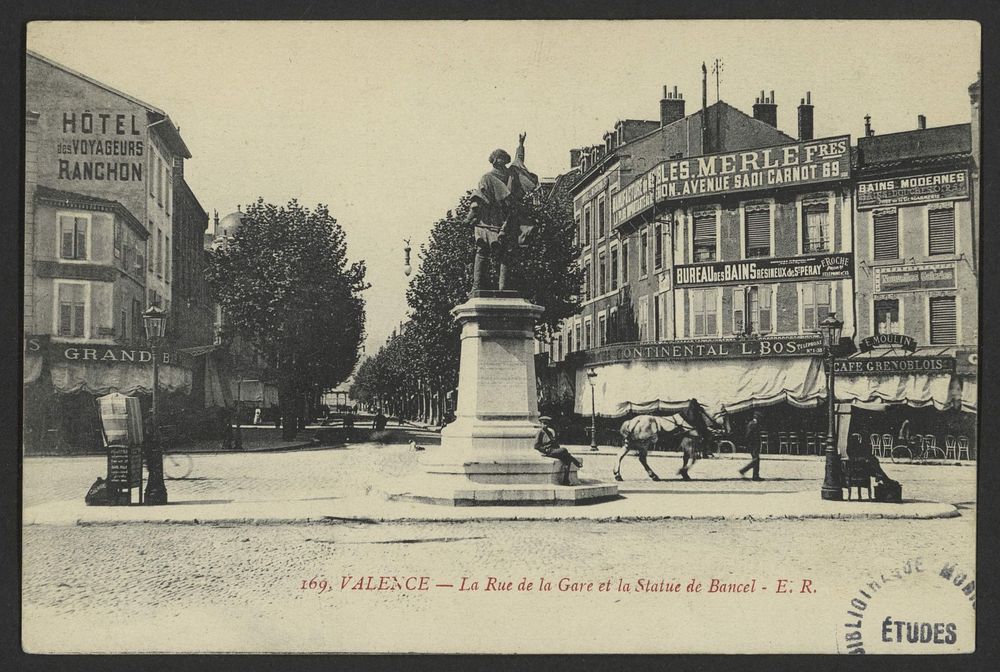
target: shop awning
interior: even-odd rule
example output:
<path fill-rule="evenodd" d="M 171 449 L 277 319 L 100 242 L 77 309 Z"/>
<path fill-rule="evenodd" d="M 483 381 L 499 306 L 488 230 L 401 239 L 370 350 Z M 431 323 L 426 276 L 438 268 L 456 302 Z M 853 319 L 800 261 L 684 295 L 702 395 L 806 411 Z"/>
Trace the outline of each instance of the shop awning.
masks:
<path fill-rule="evenodd" d="M 23 384 L 28 384 L 33 382 L 38 379 L 41 374 L 43 366 L 43 357 L 36 355 L 29 355 L 24 357 L 23 362 Z"/>
<path fill-rule="evenodd" d="M 597 366 L 594 393 L 597 414 L 606 417 L 618 417 L 634 413 L 679 412 L 693 397 L 714 413 L 724 404 L 730 412 L 783 402 L 802 407 L 815 406 L 825 398 L 825 381 L 821 359 L 813 357 L 655 362 L 637 360 Z M 585 369 L 576 372 L 575 395 L 575 413 L 588 416 L 591 411 L 591 388 Z"/>
<path fill-rule="evenodd" d="M 911 352 L 900 352 L 880 349 L 858 353 L 842 361 L 848 370 L 838 372 L 836 383 L 837 400 L 848 401 L 860 408 L 873 409 L 886 404 L 906 404 L 913 407 L 933 407 L 940 410 L 960 407 L 971 412 L 976 412 L 977 394 L 975 379 L 954 374 L 956 348 L 941 346 L 922 346 Z"/>
<path fill-rule="evenodd" d="M 101 362 L 69 361 L 51 363 L 50 369 L 51 381 L 54 389 L 59 393 L 71 393 L 82 391 L 97 395 L 103 395 L 113 392 L 118 392 L 129 395 L 148 394 L 152 392 L 152 369 L 150 365 L 109 364 Z M 190 394 L 192 383 L 192 375 L 189 369 L 171 365 L 161 365 L 158 372 L 160 390 Z"/>
<path fill-rule="evenodd" d="M 278 405 L 278 394 L 277 387 L 259 380 L 238 380 L 230 380 L 230 391 L 233 399 L 243 402 L 254 404 L 263 408 L 270 408 Z"/>

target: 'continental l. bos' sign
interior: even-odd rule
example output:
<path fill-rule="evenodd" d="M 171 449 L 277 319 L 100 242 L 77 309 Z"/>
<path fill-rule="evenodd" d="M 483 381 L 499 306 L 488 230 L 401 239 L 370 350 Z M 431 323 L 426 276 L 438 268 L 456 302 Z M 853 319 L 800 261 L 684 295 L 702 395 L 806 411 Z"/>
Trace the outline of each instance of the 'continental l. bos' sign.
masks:
<path fill-rule="evenodd" d="M 823 348 L 820 338 L 813 336 L 782 337 L 680 341 L 649 343 L 625 343 L 609 345 L 586 351 L 585 356 L 587 365 L 621 361 L 652 360 L 673 360 L 678 361 L 704 359 L 753 359 L 765 357 L 779 357 L 813 355 L 822 354 Z"/>
<path fill-rule="evenodd" d="M 753 282 L 790 282 L 814 279 L 835 279 L 852 277 L 853 261 L 853 253 L 838 253 L 769 259 L 748 260 L 681 265 L 674 266 L 674 283 L 676 287 L 715 286 Z"/>
<path fill-rule="evenodd" d="M 721 194 L 842 180 L 850 176 L 850 139 L 848 135 L 758 149 L 669 160 L 657 165 L 612 195 L 612 226 L 621 224 L 657 202 Z"/>

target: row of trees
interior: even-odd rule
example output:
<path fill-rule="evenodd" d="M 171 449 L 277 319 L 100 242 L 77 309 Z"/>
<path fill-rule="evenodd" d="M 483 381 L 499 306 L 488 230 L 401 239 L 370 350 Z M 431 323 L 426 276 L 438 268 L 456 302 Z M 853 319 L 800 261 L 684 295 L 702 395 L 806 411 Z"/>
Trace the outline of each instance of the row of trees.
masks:
<path fill-rule="evenodd" d="M 220 304 L 229 330 L 254 346 L 263 357 L 270 377 L 277 381 L 284 438 L 293 438 L 305 415 L 307 400 L 343 382 L 356 367 L 364 334 L 365 306 L 362 293 L 367 287 L 364 261 L 348 263 L 344 230 L 323 204 L 310 211 L 293 200 L 281 207 L 259 200 L 245 208 L 241 224 L 227 244 L 214 252 L 206 273 L 214 298 Z"/>
<path fill-rule="evenodd" d="M 457 388 L 460 350 L 459 328 L 451 313 L 453 308 L 467 299 L 472 282 L 472 266 L 475 252 L 472 231 L 464 222 L 470 205 L 467 194 L 452 211 L 434 225 L 427 243 L 421 246 L 419 267 L 407 290 L 410 317 L 401 332 L 395 335 L 374 355 L 364 360 L 355 375 L 351 396 L 370 408 L 379 408 L 390 414 L 437 424 L 443 420 L 448 410 L 448 392 Z M 520 289 L 527 299 L 546 308 L 543 319 L 536 327 L 536 336 L 547 340 L 563 320 L 578 311 L 582 271 L 576 263 L 575 227 L 567 195 L 557 191 L 545 199 L 529 198 L 523 203 L 523 211 L 534 227 L 514 266 L 514 277 L 520 278 Z"/>

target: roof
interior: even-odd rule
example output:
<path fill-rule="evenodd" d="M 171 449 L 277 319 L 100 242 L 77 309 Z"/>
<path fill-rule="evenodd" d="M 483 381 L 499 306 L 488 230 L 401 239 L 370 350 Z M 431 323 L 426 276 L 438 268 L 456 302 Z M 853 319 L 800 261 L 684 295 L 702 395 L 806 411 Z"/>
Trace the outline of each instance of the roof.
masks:
<path fill-rule="evenodd" d="M 170 147 L 172 151 L 186 158 L 191 158 L 191 154 L 181 138 L 179 132 L 165 111 L 157 107 L 70 68 L 31 50 L 26 50 L 27 56 L 36 59 L 93 85 L 142 107 L 146 108 L 151 124 L 166 120 L 167 129 L 158 129 L 158 133 Z"/>
<path fill-rule="evenodd" d="M 39 184 L 35 192 L 35 200 L 40 203 L 57 206 L 64 206 L 87 210 L 109 212 L 119 216 L 134 229 L 142 235 L 144 239 L 148 237 L 149 233 L 136 217 L 122 204 L 118 201 L 72 192 L 54 189 Z"/>
<path fill-rule="evenodd" d="M 961 154 L 972 154 L 971 123 L 953 125 L 858 138 L 859 161 L 860 167 L 899 161 L 906 161 Z"/>
<path fill-rule="evenodd" d="M 673 127 L 682 123 L 690 124 L 695 118 L 699 119 L 703 113 L 703 109 L 699 109 L 694 112 L 670 123 L 656 128 L 616 147 L 606 154 L 589 169 L 580 175 L 572 188 L 574 192 L 587 183 L 589 178 L 604 171 L 610 164 L 619 159 L 619 155 L 635 144 L 656 134 L 665 132 Z M 776 127 L 753 117 L 724 101 L 720 100 L 704 109 L 706 113 L 713 111 L 717 114 L 734 114 L 746 120 L 751 125 L 774 132 L 780 140 L 791 143 L 798 140 L 781 131 Z M 740 142 L 725 142 L 723 146 L 712 152 L 712 154 L 749 149 Z M 729 140 L 724 133 L 723 138 Z M 662 160 L 668 160 L 665 155 Z M 701 155 L 706 154 L 702 150 Z"/>

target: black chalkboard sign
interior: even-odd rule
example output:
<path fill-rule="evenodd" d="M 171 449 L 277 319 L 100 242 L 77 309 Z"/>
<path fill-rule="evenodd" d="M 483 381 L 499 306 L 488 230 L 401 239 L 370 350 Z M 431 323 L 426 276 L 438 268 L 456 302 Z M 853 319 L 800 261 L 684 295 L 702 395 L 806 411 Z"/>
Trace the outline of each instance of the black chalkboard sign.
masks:
<path fill-rule="evenodd" d="M 113 444 L 108 447 L 108 474 L 107 479 L 110 486 L 123 488 L 141 487 L 142 470 L 141 449 L 139 445 L 119 445 Z"/>

